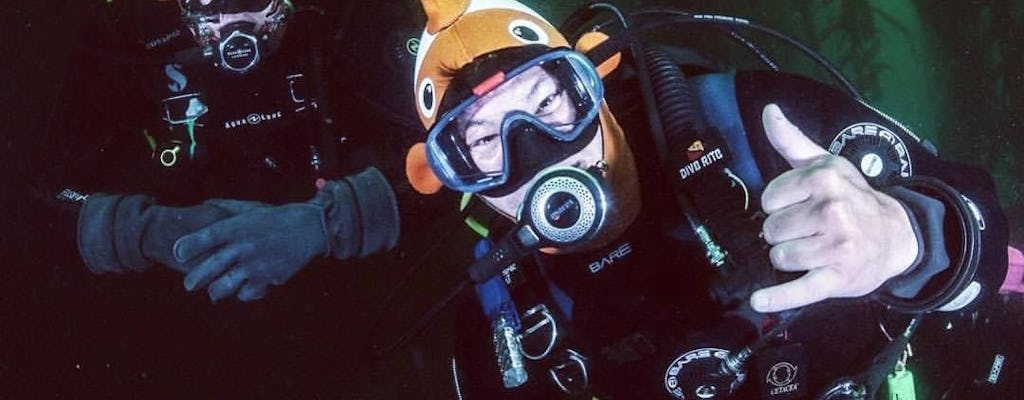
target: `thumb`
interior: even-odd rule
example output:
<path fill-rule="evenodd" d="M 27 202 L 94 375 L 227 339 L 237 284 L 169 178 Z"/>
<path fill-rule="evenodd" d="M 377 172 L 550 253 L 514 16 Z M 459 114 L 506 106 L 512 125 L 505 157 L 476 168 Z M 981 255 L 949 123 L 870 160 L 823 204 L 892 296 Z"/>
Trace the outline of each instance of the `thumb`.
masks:
<path fill-rule="evenodd" d="M 763 109 L 762 118 L 766 135 L 769 141 L 778 153 L 794 168 L 799 168 L 811 164 L 821 156 L 829 154 L 825 149 L 812 141 L 797 127 L 788 120 L 776 104 L 769 104 Z"/>
<path fill-rule="evenodd" d="M 222 243 L 209 226 L 195 232 L 184 235 L 175 240 L 172 246 L 172 252 L 176 260 L 181 263 L 186 263 L 191 261 L 198 256 L 211 250 Z"/>

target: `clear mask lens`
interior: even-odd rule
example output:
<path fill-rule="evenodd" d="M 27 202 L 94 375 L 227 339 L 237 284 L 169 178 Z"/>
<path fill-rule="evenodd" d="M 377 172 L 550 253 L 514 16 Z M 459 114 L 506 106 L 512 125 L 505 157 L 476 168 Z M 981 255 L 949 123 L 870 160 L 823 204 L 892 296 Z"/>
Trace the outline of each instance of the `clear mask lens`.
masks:
<path fill-rule="evenodd" d="M 603 91 L 600 79 L 591 63 L 581 54 L 568 50 L 561 49 L 544 54 L 506 73 L 500 72 L 475 88 L 474 94 L 438 119 L 428 134 L 428 156 L 433 168 L 447 186 L 457 190 L 475 192 L 502 185 L 508 180 L 510 153 L 518 150 L 512 148 L 522 135 L 540 135 L 547 140 L 564 143 L 576 141 L 591 126 L 598 113 Z M 564 158 L 572 154 L 546 153 L 530 155 L 529 157 Z"/>

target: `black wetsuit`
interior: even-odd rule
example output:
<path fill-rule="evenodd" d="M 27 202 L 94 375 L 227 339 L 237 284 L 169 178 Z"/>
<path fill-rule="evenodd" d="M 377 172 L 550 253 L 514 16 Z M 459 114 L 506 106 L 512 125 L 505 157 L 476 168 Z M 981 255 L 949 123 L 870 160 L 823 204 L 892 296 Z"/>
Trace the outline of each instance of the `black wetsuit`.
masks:
<path fill-rule="evenodd" d="M 148 193 L 168 203 L 192 203 L 209 198 L 257 199 L 276 203 L 303 200 L 314 192 L 312 163 L 321 162 L 344 147 L 355 147 L 353 136 L 345 143 L 322 143 L 319 124 L 321 96 L 312 80 L 331 78 L 316 76 L 318 65 L 330 62 L 324 48 L 313 51 L 331 32 L 316 32 L 330 16 L 313 16 L 311 11 L 297 13 L 291 17 L 300 23 L 288 24 L 279 48 L 271 54 L 263 54 L 255 69 L 243 75 L 217 69 L 209 61 L 189 60 L 174 55 L 197 47 L 174 2 L 141 2 L 106 6 L 84 31 L 93 33 L 82 38 L 63 101 L 70 115 L 60 114 L 68 124 L 54 130 L 63 151 L 69 152 L 54 159 L 57 164 L 69 163 L 48 179 L 85 192 L 103 191 Z M 186 122 L 188 114 L 198 115 L 191 130 Z M 347 135 L 330 126 L 339 140 Z"/>
<path fill-rule="evenodd" d="M 410 198 L 402 167 L 409 143 L 422 135 L 408 91 L 413 62 L 405 40 L 418 37 L 424 23 L 416 18 L 419 4 L 409 1 L 350 3 L 301 1 L 288 22 L 280 47 L 244 76 L 223 72 L 206 63 L 170 62 L 175 52 L 197 48 L 175 1 L 95 1 L 80 15 L 63 90 L 51 118 L 51 128 L 35 140 L 35 196 L 28 197 L 35 235 L 27 245 L 33 256 L 15 263 L 21 273 L 6 281 L 20 290 L 11 293 L 9 325 L 29 332 L 22 341 L 17 335 L 4 349 L 18 347 L 6 364 L 17 370 L 15 378 L 42 378 L 55 385 L 29 384 L 28 389 L 80 397 L 240 397 L 347 396 L 353 390 L 339 371 L 351 371 L 365 334 L 361 311 L 375 291 L 365 287 L 388 276 L 391 254 L 367 260 L 338 261 L 321 257 L 261 302 L 211 304 L 204 291 L 185 292 L 181 272 L 157 266 L 143 273 L 92 275 L 83 264 L 75 243 L 79 213 L 75 197 L 99 192 L 150 195 L 161 205 L 190 205 L 217 197 L 277 204 L 307 200 L 315 192 L 314 177 L 338 178 L 372 165 L 384 172 L 398 197 Z M 195 93 L 209 111 L 196 121 L 194 158 L 189 156 L 191 142 L 186 127 L 165 122 L 164 99 Z M 168 167 L 160 163 L 161 146 L 180 140 L 179 163 Z M 419 212 L 412 201 L 399 208 L 403 223 L 436 216 Z M 315 54 L 328 66 L 318 86 L 313 79 Z M 313 171 L 311 146 L 317 146 L 321 157 L 321 174 Z M 318 119 L 331 115 L 334 124 L 324 126 Z M 401 233 L 415 237 L 417 223 Z M 336 152 L 333 170 L 328 162 L 331 150 Z M 75 370 L 75 377 L 62 372 L 64 367 Z M 321 112 L 310 109 L 315 99 Z"/>
<path fill-rule="evenodd" d="M 215 198 L 257 201 L 274 204 L 305 201 L 316 192 L 315 180 L 340 178 L 373 165 L 383 171 L 400 197 L 410 199 L 403 172 L 404 150 L 421 135 L 403 77 L 410 76 L 414 49 L 405 43 L 419 33 L 410 2 L 395 1 L 390 7 L 302 3 L 290 17 L 281 38 L 271 53 L 264 53 L 254 69 L 242 74 L 217 69 L 211 60 L 197 60 L 195 52 L 198 48 L 175 2 L 122 2 L 94 5 L 79 32 L 67 78 L 45 141 L 39 145 L 39 172 L 34 189 L 39 197 L 65 211 L 53 217 L 72 238 L 77 217 L 76 202 L 92 192 L 148 194 L 162 205 L 191 205 Z"/>
<path fill-rule="evenodd" d="M 586 254 L 567 256 L 537 256 L 521 262 L 511 285 L 520 314 L 541 302 L 555 312 L 563 339 L 560 350 L 572 349 L 586 357 L 591 391 L 580 398 L 671 399 L 670 389 L 686 375 L 673 368 L 688 363 L 688 357 L 707 358 L 694 349 L 713 348 L 735 351 L 752 341 L 759 329 L 771 327 L 769 318 L 761 328 L 730 313 L 707 288 L 716 278 L 702 248 L 683 218 L 664 181 L 658 159 L 633 132 L 648 132 L 643 107 L 632 80 L 621 76 L 606 80 L 608 102 L 630 139 L 639 164 L 643 209 L 636 223 L 620 238 L 604 248 Z M 1007 359 L 1019 359 L 1019 352 L 1005 341 L 966 345 L 990 337 L 1009 322 L 1000 313 L 996 293 L 1005 272 L 1006 224 L 995 197 L 991 177 L 974 167 L 940 162 L 929 146 L 899 131 L 891 121 L 862 107 L 838 90 L 806 79 L 772 72 L 708 73 L 706 68 L 696 66 L 691 89 L 699 94 L 700 112 L 715 129 L 745 134 L 742 146 L 716 135 L 707 136 L 720 142 L 703 144 L 708 150 L 721 145 L 730 155 L 742 152 L 739 147 L 748 146 L 764 183 L 789 168 L 764 137 L 760 113 L 766 102 L 778 103 L 789 118 L 815 141 L 828 149 L 843 129 L 870 120 L 900 134 L 914 159 L 914 174 L 936 176 L 971 199 L 984 217 L 983 257 L 974 278 L 985 290 L 964 309 L 929 313 L 911 341 L 915 351 L 908 364 L 916 378 L 917 398 L 1001 398 L 1013 392 L 1014 381 L 1006 377 L 989 379 L 996 362 L 1002 369 Z M 863 372 L 888 340 L 885 335 L 903 331 L 911 317 L 868 299 L 829 300 L 806 308 L 777 340 L 748 361 L 745 381 L 732 398 L 814 398 L 837 379 Z M 525 360 L 530 380 L 521 388 L 504 389 L 492 346 L 490 325 L 473 296 L 461 308 L 452 367 L 456 390 L 465 398 L 568 398 L 551 379 L 549 368 L 560 363 L 558 349 L 541 361 Z M 931 261 L 928 272 L 909 272 L 898 282 L 891 281 L 879 291 L 920 294 L 936 290 L 936 283 L 951 279 L 947 263 Z M 945 228 L 926 229 L 919 221 L 926 249 L 956 258 L 960 241 L 946 216 Z M 736 207 L 736 203 L 711 186 L 714 193 L 695 195 L 702 206 Z M 901 201 L 918 220 L 927 218 L 911 195 L 882 188 Z M 676 144 L 669 136 L 670 153 L 682 157 L 690 140 Z M 712 226 L 707 227 L 720 235 L 741 234 L 744 228 Z M 769 268 L 765 262 L 761 271 L 738 271 L 739 275 L 762 274 Z M 935 250 L 933 239 L 948 240 L 944 249 Z M 785 361 L 797 367 L 779 375 Z M 760 219 L 749 223 L 760 230 Z M 747 180 L 752 192 L 758 185 Z"/>

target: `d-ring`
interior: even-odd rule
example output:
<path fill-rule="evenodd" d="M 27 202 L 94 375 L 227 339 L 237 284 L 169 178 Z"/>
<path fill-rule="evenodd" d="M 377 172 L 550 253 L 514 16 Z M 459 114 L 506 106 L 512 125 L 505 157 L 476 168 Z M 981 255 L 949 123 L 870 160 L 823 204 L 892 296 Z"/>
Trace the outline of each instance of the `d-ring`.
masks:
<path fill-rule="evenodd" d="M 545 304 L 538 304 L 525 312 L 520 320 L 524 323 L 533 316 L 538 314 L 542 317 L 536 323 L 524 329 L 519 335 L 519 340 L 522 344 L 523 338 L 550 324 L 551 328 L 551 333 L 549 341 L 544 351 L 537 355 L 528 353 L 525 346 L 520 346 L 520 351 L 525 358 L 532 360 L 539 360 L 549 355 L 556 343 L 558 336 L 558 329 L 556 321 L 548 309 Z"/>

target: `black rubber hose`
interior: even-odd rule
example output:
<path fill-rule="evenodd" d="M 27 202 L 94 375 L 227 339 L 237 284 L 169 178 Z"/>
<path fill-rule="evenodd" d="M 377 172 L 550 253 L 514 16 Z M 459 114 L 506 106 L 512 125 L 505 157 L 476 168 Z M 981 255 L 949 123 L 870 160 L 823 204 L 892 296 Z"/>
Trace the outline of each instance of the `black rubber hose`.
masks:
<path fill-rule="evenodd" d="M 629 18 L 617 7 L 611 3 L 599 2 L 590 2 L 577 7 L 558 28 L 558 31 L 564 33 L 571 43 L 574 43 L 585 33 L 584 24 L 593 19 L 603 11 L 613 14 L 617 22 L 621 25 L 623 29 L 628 29 L 631 25 Z"/>
<path fill-rule="evenodd" d="M 648 66 L 652 87 L 664 133 L 666 138 L 677 137 L 684 132 L 696 130 L 703 131 L 705 127 L 700 111 L 700 102 L 693 93 L 684 75 L 669 56 L 659 48 L 648 46 L 644 50 L 644 59 Z"/>

